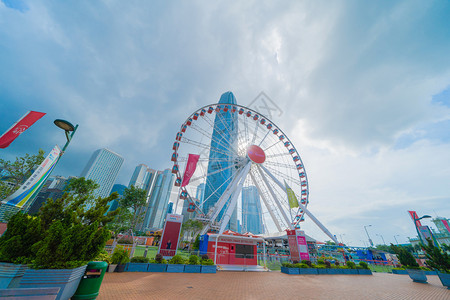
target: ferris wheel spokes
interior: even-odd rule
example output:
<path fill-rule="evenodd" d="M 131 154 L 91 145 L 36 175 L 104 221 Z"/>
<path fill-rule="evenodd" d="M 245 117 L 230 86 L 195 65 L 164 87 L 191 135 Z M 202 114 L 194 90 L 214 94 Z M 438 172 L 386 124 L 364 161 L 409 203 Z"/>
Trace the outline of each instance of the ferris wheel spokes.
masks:
<path fill-rule="evenodd" d="M 239 184 L 234 188 L 233 189 L 231 193 L 232 193 L 231 199 L 227 209 L 220 223 L 220 226 L 219 235 L 222 234 L 230 220 L 230 219 L 237 204 L 237 199 L 243 187 L 243 185 L 250 170 L 251 164 L 251 162 L 249 162 L 242 171 L 242 175 L 240 177 Z"/>
<path fill-rule="evenodd" d="M 277 218 L 275 216 L 271 205 L 269 205 L 268 200 L 267 200 L 265 195 L 262 191 L 259 185 L 259 184 L 252 173 L 253 172 L 249 172 L 250 176 L 253 183 L 256 187 L 261 198 L 262 198 L 263 202 L 267 209 L 278 231 L 280 232 L 283 230 L 282 229 Z"/>
<path fill-rule="evenodd" d="M 257 168 L 264 182 L 271 194 L 273 199 L 275 202 L 279 210 L 280 210 L 285 222 L 286 222 L 287 226 L 292 230 L 293 229 L 292 224 L 289 219 L 279 200 L 274 191 L 272 187 L 269 183 L 266 177 L 259 167 L 259 165 L 258 164 Z"/>

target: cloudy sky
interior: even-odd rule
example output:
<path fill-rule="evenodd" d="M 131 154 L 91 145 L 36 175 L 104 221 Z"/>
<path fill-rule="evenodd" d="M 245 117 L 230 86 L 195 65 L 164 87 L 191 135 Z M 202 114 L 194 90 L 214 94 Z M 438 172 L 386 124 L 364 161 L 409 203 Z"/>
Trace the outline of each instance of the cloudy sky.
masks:
<path fill-rule="evenodd" d="M 368 230 L 375 243 L 382 243 L 380 235 L 388 242 L 394 242 L 394 234 L 401 243 L 416 234 L 407 209 L 434 216 L 450 217 L 450 13 L 450 4 L 446 1 L 232 1 L 89 1 L 24 1 L 2 0 L 0 4 L 0 131 L 5 131 L 29 109 L 48 113 L 8 148 L 1 150 L 0 157 L 8 159 L 42 149 L 48 152 L 55 144 L 64 145 L 64 133 L 51 123 L 58 117 L 80 125 L 72 143 L 53 175 L 79 175 L 94 150 L 105 147 L 122 155 L 125 160 L 117 182 L 127 184 L 136 165 L 142 163 L 156 169 L 170 168 L 171 144 L 180 126 L 191 113 L 200 107 L 217 101 L 224 91 L 233 91 L 239 104 L 258 108 L 287 133 L 301 155 L 309 177 L 310 189 L 310 210 L 334 233 L 346 243 L 361 245 L 367 241 L 363 226 L 372 225 Z M 304 226 L 307 233 L 320 239 L 328 239 L 307 219 Z M 263 91 L 273 102 L 271 111 L 265 111 L 262 101 L 252 101 Z"/>

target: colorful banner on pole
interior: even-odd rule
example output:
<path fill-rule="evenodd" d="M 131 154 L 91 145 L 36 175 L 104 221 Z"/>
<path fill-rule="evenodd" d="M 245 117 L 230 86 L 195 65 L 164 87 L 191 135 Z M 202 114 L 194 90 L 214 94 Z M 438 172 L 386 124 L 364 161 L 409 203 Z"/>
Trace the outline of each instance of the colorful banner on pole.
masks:
<path fill-rule="evenodd" d="M 441 220 L 445 228 L 447 229 L 448 233 L 450 233 L 450 227 L 448 221 L 449 220 L 445 220 L 443 219 Z"/>
<path fill-rule="evenodd" d="M 420 221 L 418 220 L 419 218 L 416 212 L 417 211 L 408 211 L 408 212 L 410 215 L 413 221 L 414 223 L 415 221 L 415 226 L 417 227 L 422 226 Z"/>
<path fill-rule="evenodd" d="M 183 217 L 183 215 L 173 214 L 167 214 L 165 223 L 161 239 L 159 246 L 158 253 L 162 255 L 165 259 L 169 259 L 175 255 L 178 247 L 179 239 Z"/>
<path fill-rule="evenodd" d="M 19 189 L 14 193 L 4 200 L 2 202 L 9 205 L 14 206 L 21 208 L 31 199 L 32 200 L 37 194 L 42 186 L 46 181 L 53 169 L 56 165 L 59 159 L 61 151 L 58 145 L 56 145 L 44 160 L 41 164 L 35 171 Z"/>
<path fill-rule="evenodd" d="M 23 116 L 11 127 L 0 137 L 0 148 L 5 148 L 9 146 L 15 139 L 32 125 L 43 116 L 47 113 L 33 111 L 29 111 Z"/>
<path fill-rule="evenodd" d="M 296 197 L 294 191 L 290 188 L 286 182 L 287 181 L 284 181 L 288 198 L 290 208 L 294 208 L 299 207 L 297 198 Z"/>
<path fill-rule="evenodd" d="M 419 226 L 418 229 L 424 243 L 427 244 L 427 240 L 431 240 L 433 242 L 434 246 L 439 247 L 439 245 L 437 241 L 432 233 L 430 228 L 428 227 L 430 226 Z"/>
<path fill-rule="evenodd" d="M 187 186 L 196 169 L 196 166 L 199 159 L 200 155 L 193 154 L 189 154 L 188 160 L 187 162 L 181 187 Z"/>

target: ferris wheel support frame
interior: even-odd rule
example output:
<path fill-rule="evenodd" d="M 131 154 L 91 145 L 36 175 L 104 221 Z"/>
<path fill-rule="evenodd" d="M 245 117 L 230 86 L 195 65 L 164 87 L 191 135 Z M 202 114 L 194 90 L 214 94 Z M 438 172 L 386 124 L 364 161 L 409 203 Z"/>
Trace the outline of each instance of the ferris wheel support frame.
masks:
<path fill-rule="evenodd" d="M 235 208 L 237 204 L 237 199 L 243 187 L 243 185 L 246 179 L 246 177 L 250 170 L 251 165 L 250 161 L 244 168 L 240 177 L 240 180 L 238 185 L 234 187 L 233 187 L 231 200 L 227 209 L 220 224 L 219 236 L 221 234 L 222 234 L 225 229 L 226 226 L 229 222 Z"/>
<path fill-rule="evenodd" d="M 259 185 L 259 184 L 252 173 L 250 172 L 249 174 L 253 183 L 254 183 L 257 189 L 259 194 L 263 200 L 264 203 L 269 212 L 270 215 L 273 221 L 279 232 L 282 232 L 282 229 L 279 223 L 277 218 L 275 216 L 272 209 L 267 200 Z"/>
<path fill-rule="evenodd" d="M 337 244 L 339 244 L 339 243 L 336 237 L 332 235 L 330 231 L 309 211 L 303 204 L 298 201 L 297 201 L 299 206 L 311 219 L 323 232 L 327 235 Z M 261 166 L 264 171 L 285 191 L 286 191 L 286 187 L 281 184 L 271 173 L 268 169 L 263 166 Z"/>
<path fill-rule="evenodd" d="M 270 185 L 266 177 L 261 170 L 258 164 L 257 168 L 264 182 L 271 194 L 278 208 L 281 212 L 283 217 L 287 224 L 291 230 L 294 229 L 292 225 L 292 223 L 287 216 L 285 211 L 281 205 L 281 204 L 278 199 L 278 198 Z"/>

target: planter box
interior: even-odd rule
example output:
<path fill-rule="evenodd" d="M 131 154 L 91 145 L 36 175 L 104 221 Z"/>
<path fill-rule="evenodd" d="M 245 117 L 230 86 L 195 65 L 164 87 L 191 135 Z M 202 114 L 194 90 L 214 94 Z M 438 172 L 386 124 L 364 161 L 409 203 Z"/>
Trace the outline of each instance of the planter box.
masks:
<path fill-rule="evenodd" d="M 147 271 L 150 272 L 166 272 L 167 266 L 167 264 L 154 264 L 150 263 L 149 262 Z"/>
<path fill-rule="evenodd" d="M 371 270 L 369 269 L 357 269 L 359 275 L 373 275 Z"/>
<path fill-rule="evenodd" d="M 318 275 L 317 269 L 315 268 L 299 268 L 299 273 L 300 275 L 304 274 L 313 275 Z"/>
<path fill-rule="evenodd" d="M 327 269 L 327 274 L 331 275 L 335 275 L 338 274 L 337 269 L 327 268 L 326 271 Z"/>
<path fill-rule="evenodd" d="M 117 264 L 110 264 L 108 267 L 108 272 L 115 272 L 115 270 L 117 266 Z"/>
<path fill-rule="evenodd" d="M 8 263 L 0 263 L 0 289 L 13 288 L 17 288 L 22 277 L 25 271 L 25 270 L 29 268 L 25 265 L 16 264 Z"/>
<path fill-rule="evenodd" d="M 115 270 L 115 272 L 124 272 L 126 267 L 126 264 L 118 264 Z"/>
<path fill-rule="evenodd" d="M 285 268 L 285 272 L 284 273 L 291 275 L 298 275 L 299 273 L 299 268 Z"/>
<path fill-rule="evenodd" d="M 345 274 L 354 275 L 358 275 L 359 273 L 358 274 L 358 269 L 346 269 L 349 271 Z"/>
<path fill-rule="evenodd" d="M 338 268 L 334 269 L 332 269 L 336 272 L 334 273 L 339 275 L 344 274 L 344 269 Z"/>
<path fill-rule="evenodd" d="M 411 269 L 407 269 L 408 274 L 411 279 L 415 282 L 423 283 L 427 283 L 427 278 L 424 271 L 422 270 Z"/>
<path fill-rule="evenodd" d="M 185 273 L 200 273 L 201 271 L 201 265 L 185 265 L 184 272 Z"/>
<path fill-rule="evenodd" d="M 217 269 L 216 270 L 216 265 L 202 265 L 201 268 L 201 273 L 216 273 Z"/>
<path fill-rule="evenodd" d="M 319 275 L 327 275 L 328 273 L 328 269 L 322 268 L 318 268 L 316 269 Z"/>
<path fill-rule="evenodd" d="M 185 265 L 183 264 L 168 264 L 167 267 L 166 272 L 171 273 L 183 273 Z"/>
<path fill-rule="evenodd" d="M 425 273 L 425 275 L 437 275 L 439 274 L 435 271 L 424 271 Z"/>
<path fill-rule="evenodd" d="M 55 287 L 59 287 L 60 290 L 55 300 L 63 299 L 62 300 L 70 299 L 74 294 L 86 269 L 86 265 L 78 268 L 72 269 L 41 269 L 37 270 L 31 269 L 26 270 L 20 283 L 19 288 L 34 288 Z"/>
<path fill-rule="evenodd" d="M 126 271 L 129 272 L 147 272 L 148 267 L 149 263 L 127 263 L 126 267 Z"/>
<path fill-rule="evenodd" d="M 441 282 L 443 286 L 447 287 L 447 289 L 450 289 L 450 274 L 443 273 L 439 272 L 437 272 L 437 276 L 438 275 Z"/>
<path fill-rule="evenodd" d="M 408 274 L 406 270 L 405 269 L 395 270 L 397 269 L 392 269 L 392 273 L 395 274 L 406 275 Z"/>

